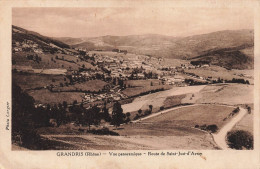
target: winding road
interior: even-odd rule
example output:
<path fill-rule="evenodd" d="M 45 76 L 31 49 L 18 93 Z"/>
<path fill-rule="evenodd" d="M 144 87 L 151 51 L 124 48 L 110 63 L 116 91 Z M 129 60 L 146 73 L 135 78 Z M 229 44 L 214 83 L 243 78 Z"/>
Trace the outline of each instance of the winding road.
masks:
<path fill-rule="evenodd" d="M 233 127 L 247 114 L 247 110 L 241 107 L 239 107 L 240 110 L 237 115 L 234 116 L 227 124 L 223 126 L 217 134 L 212 134 L 213 138 L 215 142 L 221 149 L 225 150 L 230 149 L 228 145 L 227 146 L 226 137 L 227 133 L 232 130 Z M 134 121 L 131 122 L 134 123 L 141 122 L 144 120 L 160 115 L 168 112 L 173 110 L 180 109 L 186 107 L 196 106 L 199 105 L 204 105 L 202 104 L 192 104 L 194 105 L 190 105 L 184 106 L 176 107 L 169 109 L 153 114 L 150 115 Z M 235 106 L 230 106 L 233 107 Z"/>
<path fill-rule="evenodd" d="M 221 149 L 226 150 L 230 149 L 227 144 L 226 140 L 226 136 L 227 134 L 235 125 L 237 123 L 247 114 L 247 110 L 241 107 L 240 108 L 239 106 L 240 110 L 236 116 L 231 119 L 231 121 L 221 128 L 221 130 L 216 134 L 212 134 L 213 138 L 216 143 Z"/>

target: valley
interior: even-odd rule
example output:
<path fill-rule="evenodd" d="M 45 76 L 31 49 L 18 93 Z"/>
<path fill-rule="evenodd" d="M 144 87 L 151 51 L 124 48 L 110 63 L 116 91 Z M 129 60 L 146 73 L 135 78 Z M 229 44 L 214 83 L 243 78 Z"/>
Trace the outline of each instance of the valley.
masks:
<path fill-rule="evenodd" d="M 253 134 L 253 118 L 251 112 L 254 104 L 253 37 L 253 30 L 222 31 L 187 37 L 173 37 L 153 34 L 145 35 L 113 36 L 107 36 L 91 38 L 50 38 L 13 25 L 12 30 L 12 89 L 14 133 L 12 138 L 13 148 L 22 147 L 30 149 L 81 150 L 110 150 L 176 149 L 213 150 L 223 148 L 214 141 L 214 137 L 220 131 L 243 111 L 244 115 L 236 121 L 228 131 L 235 130 L 242 130 Z M 223 134 L 219 134 L 223 140 Z"/>

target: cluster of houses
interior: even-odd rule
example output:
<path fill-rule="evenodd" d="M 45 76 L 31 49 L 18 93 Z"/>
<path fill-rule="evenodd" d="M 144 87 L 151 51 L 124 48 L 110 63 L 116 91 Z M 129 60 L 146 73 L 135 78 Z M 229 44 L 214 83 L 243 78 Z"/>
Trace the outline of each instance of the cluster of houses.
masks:
<path fill-rule="evenodd" d="M 127 54 L 127 50 L 113 49 L 112 48 L 112 52 L 122 53 Z"/>
<path fill-rule="evenodd" d="M 112 57 L 105 55 L 100 54 L 96 54 L 95 57 L 95 61 L 97 65 L 101 68 L 106 70 L 110 72 L 110 76 L 112 77 L 129 78 L 131 75 L 131 71 L 132 69 L 141 68 L 146 71 L 150 71 L 155 70 L 155 67 L 147 61 L 144 61 L 144 57 L 143 59 L 142 56 L 138 56 L 130 57 L 126 58 L 122 56 L 116 56 Z M 135 76 L 138 76 L 140 78 L 144 78 L 144 74 L 140 73 Z"/>
<path fill-rule="evenodd" d="M 38 44 L 30 40 L 26 40 L 26 38 L 23 42 L 19 42 L 17 41 L 13 43 L 13 52 L 19 52 L 29 50 L 32 52 L 37 53 L 43 53 L 42 49 L 40 48 Z"/>
<path fill-rule="evenodd" d="M 108 102 L 117 101 L 127 98 L 127 96 L 122 93 L 120 89 L 110 89 L 110 91 L 105 93 L 98 94 L 86 93 L 84 94 L 84 98 L 83 98 L 85 103 L 89 103 L 97 101 L 104 101 Z"/>

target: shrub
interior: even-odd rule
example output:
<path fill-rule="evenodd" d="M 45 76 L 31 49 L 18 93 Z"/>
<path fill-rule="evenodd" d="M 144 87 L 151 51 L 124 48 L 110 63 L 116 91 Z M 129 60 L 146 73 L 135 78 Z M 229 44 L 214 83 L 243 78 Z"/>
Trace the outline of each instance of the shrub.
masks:
<path fill-rule="evenodd" d="M 199 125 L 195 125 L 195 128 L 199 128 Z"/>
<path fill-rule="evenodd" d="M 131 121 L 129 117 L 127 117 L 125 121 L 125 123 L 129 123 Z"/>
<path fill-rule="evenodd" d="M 235 149 L 239 150 L 244 149 L 253 149 L 253 138 L 252 134 L 246 131 L 240 130 L 236 130 L 234 131 L 228 132 L 227 136 L 227 140 L 229 147 Z"/>
<path fill-rule="evenodd" d="M 214 125 L 209 125 L 207 126 L 207 130 L 212 131 L 210 132 L 215 133 L 218 129 L 217 125 L 213 124 Z"/>
<path fill-rule="evenodd" d="M 202 130 L 206 130 L 207 126 L 205 123 L 204 125 L 200 126 L 201 131 Z"/>
<path fill-rule="evenodd" d="M 144 113 L 145 116 L 150 115 L 152 113 L 151 110 L 146 110 Z"/>
<path fill-rule="evenodd" d="M 119 136 L 119 134 L 113 131 L 111 131 L 107 128 L 104 128 L 96 130 L 94 129 L 89 131 L 90 133 L 98 135 L 108 135 Z"/>
<path fill-rule="evenodd" d="M 140 118 L 140 117 L 137 113 L 136 116 L 135 115 L 134 120 L 136 120 Z"/>
<path fill-rule="evenodd" d="M 138 111 L 139 116 L 140 115 L 142 114 L 142 110 L 140 108 Z"/>

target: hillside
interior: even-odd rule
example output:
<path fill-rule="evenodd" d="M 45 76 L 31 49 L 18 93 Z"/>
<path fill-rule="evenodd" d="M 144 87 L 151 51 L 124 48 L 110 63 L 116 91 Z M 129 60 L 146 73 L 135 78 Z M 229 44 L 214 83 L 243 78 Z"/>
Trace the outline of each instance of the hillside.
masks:
<path fill-rule="evenodd" d="M 48 47 L 49 45 L 50 44 L 54 44 L 56 47 L 61 48 L 70 48 L 70 46 L 65 43 L 48 37 L 41 35 L 38 33 L 21 28 L 13 25 L 12 28 L 12 36 L 13 42 L 23 42 L 25 40 L 30 40 L 35 42 L 43 47 Z"/>
<path fill-rule="evenodd" d="M 228 68 L 247 69 L 253 68 L 253 57 L 254 35 L 254 30 L 225 30 L 211 33 L 186 37 L 174 37 L 154 34 L 121 36 L 106 36 L 90 38 L 59 38 L 59 40 L 67 43 L 73 47 L 80 48 L 85 48 L 88 50 L 100 49 L 105 50 L 111 50 L 114 48 L 124 49 L 131 53 L 141 54 L 167 58 L 207 61 L 213 64 Z"/>
<path fill-rule="evenodd" d="M 238 46 L 240 47 L 231 48 L 227 48 L 219 49 L 211 51 L 205 52 L 205 54 L 190 59 L 191 61 L 195 61 L 200 62 L 200 61 L 205 62 L 207 62 L 211 64 L 216 65 L 227 68 L 228 69 L 252 69 L 254 64 L 253 51 L 253 47 L 249 46 Z"/>
<path fill-rule="evenodd" d="M 38 33 L 21 28 L 16 26 L 12 26 L 12 57 L 13 67 L 17 70 L 40 72 L 44 73 L 43 69 L 56 69 L 60 69 L 60 73 L 63 74 L 68 70 L 77 70 L 83 66 L 89 69 L 95 69 L 88 60 L 83 58 L 84 52 L 83 54 L 76 50 L 70 48 L 70 46 L 65 43 L 58 40 L 41 35 Z M 54 70 L 52 70 L 52 73 L 55 73 Z"/>

